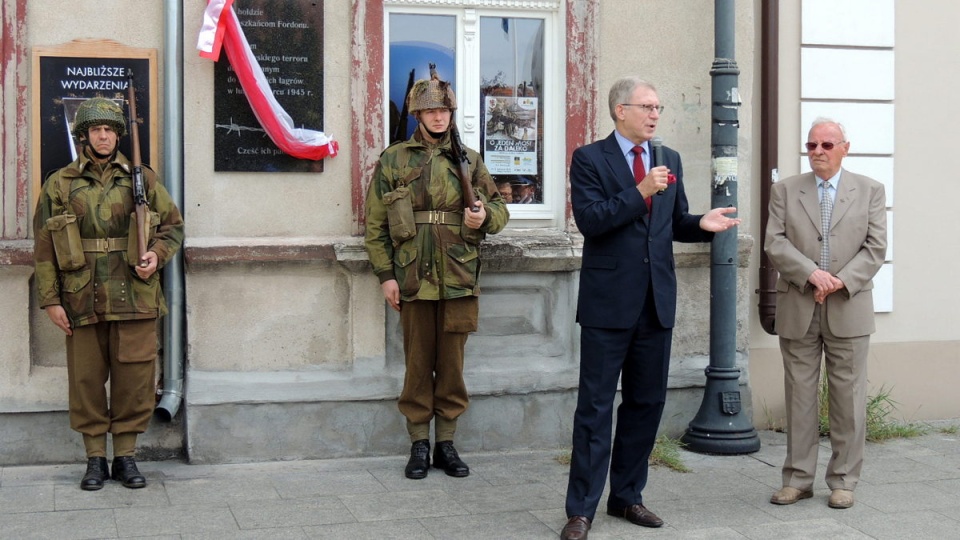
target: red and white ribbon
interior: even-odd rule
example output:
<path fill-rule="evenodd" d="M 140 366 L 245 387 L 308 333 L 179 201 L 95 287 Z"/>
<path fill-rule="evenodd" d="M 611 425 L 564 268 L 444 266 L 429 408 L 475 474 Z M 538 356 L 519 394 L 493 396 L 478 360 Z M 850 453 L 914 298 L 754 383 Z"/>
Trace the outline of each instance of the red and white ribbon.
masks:
<path fill-rule="evenodd" d="M 336 155 L 340 146 L 336 141 L 322 132 L 294 127 L 293 120 L 277 101 L 259 63 L 252 52 L 232 7 L 233 0 L 208 0 L 197 46 L 200 56 L 218 61 L 222 46 L 256 117 L 272 141 L 287 154 L 300 159 L 318 160 Z"/>

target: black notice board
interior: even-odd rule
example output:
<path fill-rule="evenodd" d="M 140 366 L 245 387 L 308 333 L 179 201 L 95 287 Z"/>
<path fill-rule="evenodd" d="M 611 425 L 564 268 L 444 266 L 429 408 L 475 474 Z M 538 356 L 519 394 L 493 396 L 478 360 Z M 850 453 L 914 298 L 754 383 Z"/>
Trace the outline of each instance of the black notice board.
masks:
<path fill-rule="evenodd" d="M 53 47 L 39 47 L 34 50 L 34 111 L 33 154 L 35 186 L 39 187 L 48 172 L 66 165 L 72 161 L 80 150 L 71 132 L 77 105 L 92 97 L 103 97 L 115 100 L 128 116 L 127 98 L 128 72 L 133 71 L 136 92 L 139 136 L 142 160 L 157 169 L 156 123 L 154 117 L 156 109 L 156 49 L 130 49 L 111 41 L 84 41 Z M 120 151 L 130 158 L 130 138 L 128 134 L 119 140 Z"/>
<path fill-rule="evenodd" d="M 323 0 L 248 0 L 233 7 L 252 52 L 260 65 L 277 101 L 292 118 L 295 128 L 323 131 Z M 215 100 L 214 171 L 279 172 L 322 172 L 324 161 L 294 158 L 282 152 L 267 135 L 256 118 L 227 59 L 225 51 L 221 51 L 221 56 L 214 69 Z"/>

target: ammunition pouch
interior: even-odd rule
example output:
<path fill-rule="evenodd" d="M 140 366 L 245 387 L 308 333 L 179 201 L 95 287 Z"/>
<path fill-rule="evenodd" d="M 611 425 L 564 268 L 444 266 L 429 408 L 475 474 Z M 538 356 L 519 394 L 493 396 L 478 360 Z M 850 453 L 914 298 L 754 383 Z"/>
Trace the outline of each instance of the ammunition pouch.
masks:
<path fill-rule="evenodd" d="M 383 195 L 383 201 L 387 209 L 387 217 L 391 239 L 397 244 L 410 240 L 416 235 L 416 223 L 412 203 L 412 194 L 408 186 L 401 186 L 390 192 Z"/>
<path fill-rule="evenodd" d="M 127 244 L 126 247 L 128 264 L 132 267 L 138 266 L 140 258 L 139 251 L 137 221 L 135 212 L 131 213 Z M 151 241 L 155 235 L 158 226 L 161 218 L 157 212 L 149 211 L 144 213 L 147 221 L 145 225 L 147 231 L 146 238 L 146 243 L 144 250 L 148 250 Z"/>
<path fill-rule="evenodd" d="M 70 214 L 61 214 L 47 219 L 46 228 L 50 232 L 59 270 L 69 272 L 82 268 L 85 264 L 84 250 L 82 244 L 76 215 Z"/>

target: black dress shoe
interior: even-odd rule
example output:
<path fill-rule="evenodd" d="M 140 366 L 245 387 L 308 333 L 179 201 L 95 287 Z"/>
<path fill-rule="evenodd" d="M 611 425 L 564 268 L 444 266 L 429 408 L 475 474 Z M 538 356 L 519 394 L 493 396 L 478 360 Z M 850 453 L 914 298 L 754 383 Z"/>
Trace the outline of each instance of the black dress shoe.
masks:
<path fill-rule="evenodd" d="M 613 516 L 623 518 L 637 525 L 653 528 L 657 528 L 663 526 L 663 520 L 661 519 L 641 504 L 635 504 L 624 508 L 616 508 L 608 507 L 607 514 Z"/>
<path fill-rule="evenodd" d="M 469 475 L 469 467 L 462 461 L 453 445 L 452 441 L 444 441 L 442 442 L 437 442 L 434 452 L 434 467 L 443 469 L 448 476 L 457 477 L 465 477 Z"/>
<path fill-rule="evenodd" d="M 412 442 L 410 457 L 404 471 L 406 477 L 410 479 L 422 479 L 427 476 L 430 465 L 430 456 L 429 458 L 430 449 L 429 440 L 423 439 Z"/>
<path fill-rule="evenodd" d="M 121 456 L 114 458 L 112 465 L 112 479 L 121 481 L 124 487 L 135 489 L 146 487 L 146 482 L 145 478 L 139 471 L 133 456 Z"/>
<path fill-rule="evenodd" d="M 99 490 L 104 487 L 104 482 L 110 477 L 107 465 L 107 459 L 104 457 L 89 457 L 86 470 L 80 484 L 81 489 L 90 491 Z"/>
<path fill-rule="evenodd" d="M 567 523 L 563 528 L 560 536 L 561 540 L 588 540 L 588 534 L 591 524 L 589 519 L 584 516 L 574 516 L 569 519 Z"/>

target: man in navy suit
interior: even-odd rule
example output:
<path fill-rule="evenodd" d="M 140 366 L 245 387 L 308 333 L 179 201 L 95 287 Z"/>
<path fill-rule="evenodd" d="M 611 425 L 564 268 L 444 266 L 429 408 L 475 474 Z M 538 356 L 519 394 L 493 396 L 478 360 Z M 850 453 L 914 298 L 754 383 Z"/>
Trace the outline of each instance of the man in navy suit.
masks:
<path fill-rule="evenodd" d="M 581 356 L 578 403 L 574 419 L 572 459 L 566 501 L 568 521 L 560 537 L 566 540 L 586 539 L 604 488 L 609 464 L 611 489 L 607 499 L 607 513 L 645 527 L 660 527 L 664 522 L 643 505 L 642 492 L 647 479 L 648 459 L 652 451 L 665 401 L 672 334 L 675 319 L 677 286 L 672 242 L 708 242 L 714 234 L 739 225 L 739 219 L 725 216 L 736 208 L 714 209 L 704 215 L 689 215 L 679 153 L 663 146 L 663 162 L 651 168 L 649 140 L 654 136 L 662 109 L 655 87 L 639 78 L 627 76 L 615 82 L 609 93 L 609 111 L 616 128 L 609 137 L 577 149 L 572 156 L 570 175 L 574 218 L 584 238 L 577 317 L 581 330 Z M 617 424 L 611 452 L 612 412 L 620 378 L 622 401 L 617 410 Z"/>

